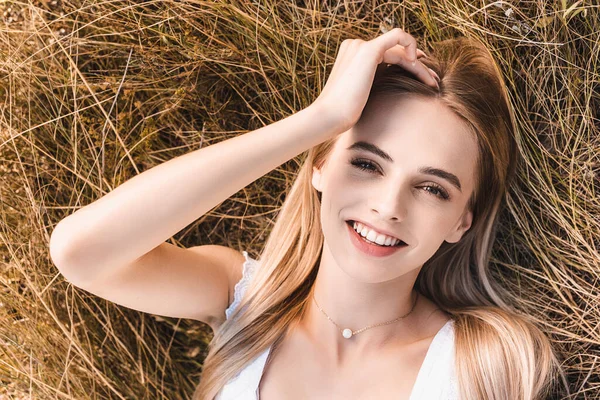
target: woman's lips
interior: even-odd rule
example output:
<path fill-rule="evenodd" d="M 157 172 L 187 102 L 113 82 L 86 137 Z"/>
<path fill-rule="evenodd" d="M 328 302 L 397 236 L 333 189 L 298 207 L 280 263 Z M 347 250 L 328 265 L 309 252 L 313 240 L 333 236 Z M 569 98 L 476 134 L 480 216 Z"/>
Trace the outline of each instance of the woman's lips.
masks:
<path fill-rule="evenodd" d="M 350 220 L 346 220 L 347 224 L 354 230 L 354 223 L 357 221 Z M 405 242 L 398 238 L 398 240 L 400 240 L 397 246 L 406 245 L 406 243 Z M 361 237 L 362 235 L 359 234 Z M 395 237 L 393 236 L 392 236 L 390 237 Z M 396 247 L 394 246 L 393 246 L 391 247 Z M 358 232 L 356 233 L 358 234 Z"/>
<path fill-rule="evenodd" d="M 384 257 L 389 256 L 394 253 L 402 250 L 409 247 L 404 242 L 400 242 L 397 246 L 382 246 L 375 244 L 370 243 L 365 240 L 352 226 L 352 222 L 348 221 L 347 223 L 347 227 L 351 242 L 353 243 L 354 247 L 363 253 L 369 256 L 378 257 Z"/>

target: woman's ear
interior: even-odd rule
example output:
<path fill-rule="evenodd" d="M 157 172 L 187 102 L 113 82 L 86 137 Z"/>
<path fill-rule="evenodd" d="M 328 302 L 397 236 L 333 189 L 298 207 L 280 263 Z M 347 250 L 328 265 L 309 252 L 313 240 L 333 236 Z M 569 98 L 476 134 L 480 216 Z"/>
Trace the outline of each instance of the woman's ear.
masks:
<path fill-rule="evenodd" d="M 444 241 L 451 243 L 455 243 L 459 241 L 467 230 L 471 227 L 473 216 L 472 211 L 467 208 L 459 220 L 456 225 L 451 231 Z"/>
<path fill-rule="evenodd" d="M 322 173 L 320 168 L 314 167 L 313 166 L 312 183 L 313 186 L 317 191 L 322 192 L 321 184 L 322 178 Z"/>

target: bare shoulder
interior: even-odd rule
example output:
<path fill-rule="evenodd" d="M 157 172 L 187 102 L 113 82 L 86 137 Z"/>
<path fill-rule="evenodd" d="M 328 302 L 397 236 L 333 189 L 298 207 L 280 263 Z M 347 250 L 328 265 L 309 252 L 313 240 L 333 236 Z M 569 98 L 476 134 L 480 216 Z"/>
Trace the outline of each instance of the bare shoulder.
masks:
<path fill-rule="evenodd" d="M 235 284 L 242 279 L 243 265 L 246 260 L 242 253 L 230 247 L 219 245 L 204 245 L 190 248 L 189 250 L 204 257 L 209 257 L 214 259 L 226 272 L 228 279 L 228 307 L 233 301 Z"/>

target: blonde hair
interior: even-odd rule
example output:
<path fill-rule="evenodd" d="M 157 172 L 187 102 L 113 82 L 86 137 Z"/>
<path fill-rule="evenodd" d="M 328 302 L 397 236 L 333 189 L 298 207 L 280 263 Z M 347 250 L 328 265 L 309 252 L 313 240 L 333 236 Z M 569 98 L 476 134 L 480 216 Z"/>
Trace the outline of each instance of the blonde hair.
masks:
<path fill-rule="evenodd" d="M 456 371 L 460 399 L 541 399 L 549 393 L 559 374 L 566 381 L 557 356 L 549 340 L 530 317 L 518 313 L 502 300 L 510 296 L 491 279 L 488 265 L 499 210 L 517 166 L 518 149 L 516 143 L 514 117 L 500 71 L 487 47 L 477 40 L 463 37 L 436 43 L 429 59 L 420 59 L 442 78 L 439 91 L 426 85 L 397 65 L 381 65 L 377 68 L 369 100 L 378 95 L 395 96 L 415 95 L 438 99 L 461 117 L 477 139 L 479 149 L 476 187 L 469 204 L 473 213 L 473 223 L 458 243 L 445 242 L 423 266 L 415 283 L 415 289 L 453 317 L 454 322 Z M 213 399 L 225 384 L 249 363 L 281 337 L 291 323 L 301 317 L 316 277 L 324 239 L 320 223 L 320 195 L 311 184 L 313 166 L 322 166 L 338 138 L 334 138 L 311 148 L 282 207 L 260 257 L 260 263 L 238 307 L 215 333 L 204 362 L 201 380 L 192 399 Z"/>

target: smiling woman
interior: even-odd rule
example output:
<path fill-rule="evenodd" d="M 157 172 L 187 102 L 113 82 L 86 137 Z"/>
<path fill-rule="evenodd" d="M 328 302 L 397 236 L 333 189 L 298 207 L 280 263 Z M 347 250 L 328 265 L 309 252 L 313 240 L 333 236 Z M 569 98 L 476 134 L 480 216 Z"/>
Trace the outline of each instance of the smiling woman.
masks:
<path fill-rule="evenodd" d="M 410 289 L 414 284 L 418 271 L 435 253 L 443 242 L 456 243 L 470 227 L 472 220 L 472 202 L 479 154 L 476 135 L 439 99 L 410 96 L 380 96 L 371 98 L 361 119 L 355 126 L 338 137 L 324 164 L 313 172 L 313 186 L 322 193 L 321 221 L 325 239 L 325 257 L 319 268 L 326 268 L 330 259 L 351 278 L 372 283 L 411 280 Z M 394 255 L 394 260 L 371 260 L 349 251 L 346 229 L 340 223 L 348 220 L 361 221 L 375 232 L 399 238 L 410 245 L 401 253 L 383 249 L 369 254 Z M 395 298 L 400 305 L 410 297 L 396 285 L 382 285 L 386 289 L 374 285 L 371 303 L 384 290 L 388 291 L 387 298 Z M 341 274 L 325 292 L 343 291 L 340 287 L 345 274 Z M 364 267 L 378 264 L 378 269 L 370 270 Z M 385 314 L 376 319 L 385 320 Z M 343 303 L 352 302 L 348 297 Z"/>
<path fill-rule="evenodd" d="M 227 319 L 215 334 L 194 399 L 242 399 L 309 398 L 338 396 L 346 398 L 475 399 L 543 399 L 563 373 L 551 343 L 530 317 L 521 314 L 506 303 L 503 288 L 492 280 L 488 265 L 498 214 L 518 164 L 518 150 L 514 135 L 514 119 L 501 75 L 490 52 L 476 39 L 462 38 L 436 43 L 433 54 L 418 61 L 441 80 L 432 86 L 419 69 L 406 68 L 406 61 L 377 66 L 364 111 L 356 94 L 357 76 L 369 78 L 368 71 L 344 75 L 343 66 L 358 69 L 370 64 L 361 57 L 376 54 L 366 41 L 344 42 L 323 93 L 333 96 L 337 89 L 337 100 L 321 101 L 324 120 L 346 113 L 343 132 L 311 148 L 285 201 L 259 260 L 244 262 L 243 277 Z M 360 54 L 360 63 L 352 64 L 352 55 Z"/>

